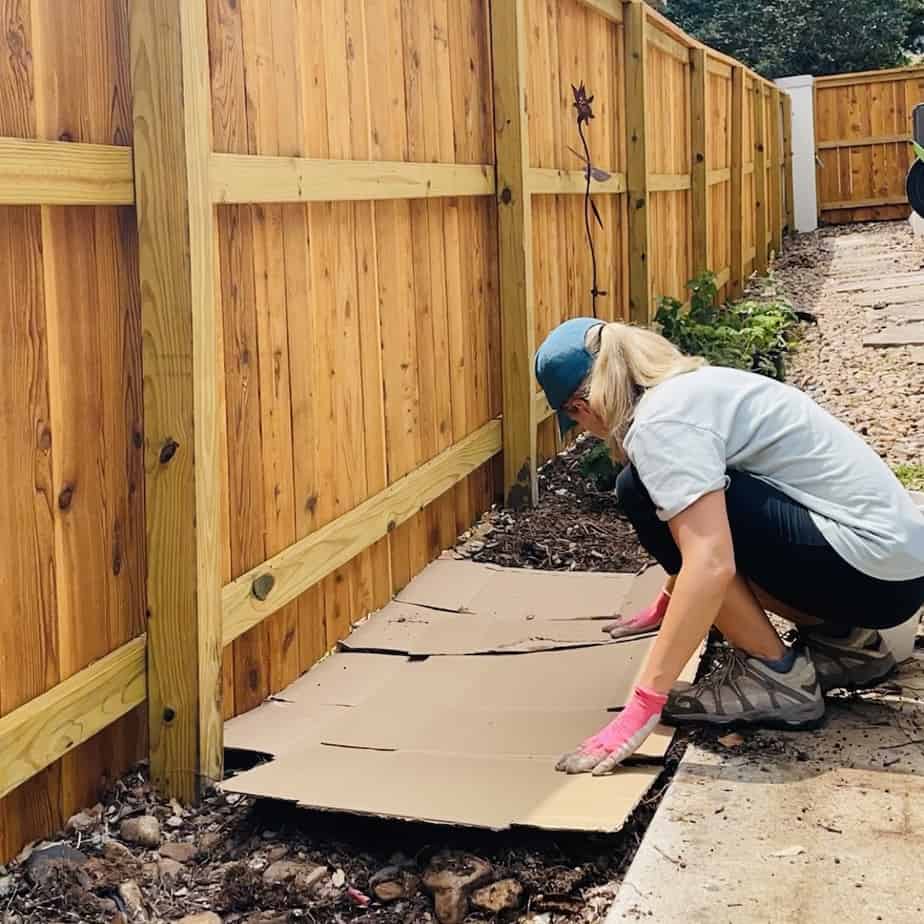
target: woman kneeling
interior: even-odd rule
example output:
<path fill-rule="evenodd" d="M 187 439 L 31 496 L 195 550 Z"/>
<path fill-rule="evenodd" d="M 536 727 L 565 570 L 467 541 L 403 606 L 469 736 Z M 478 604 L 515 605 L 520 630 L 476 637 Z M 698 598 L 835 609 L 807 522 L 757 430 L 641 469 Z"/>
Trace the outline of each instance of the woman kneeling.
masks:
<path fill-rule="evenodd" d="M 645 612 L 612 626 L 614 636 L 660 626 L 631 698 L 616 720 L 559 762 L 559 770 L 607 773 L 638 748 L 659 720 L 672 724 L 757 725 L 804 729 L 818 724 L 824 715 L 824 691 L 875 684 L 892 672 L 896 663 L 876 630 L 904 623 L 924 602 L 924 517 L 884 461 L 857 435 L 797 389 L 757 374 L 707 365 L 703 359 L 684 356 L 659 334 L 625 325 L 578 318 L 556 327 L 536 354 L 535 372 L 564 434 L 576 425 L 608 442 L 615 456 L 626 463 L 617 483 L 617 496 L 641 543 L 671 577 L 660 597 Z M 714 624 L 733 649 L 720 669 L 694 685 L 677 684 L 679 674 Z M 799 644 L 786 646 L 765 613 L 767 609 L 800 627 Z"/>

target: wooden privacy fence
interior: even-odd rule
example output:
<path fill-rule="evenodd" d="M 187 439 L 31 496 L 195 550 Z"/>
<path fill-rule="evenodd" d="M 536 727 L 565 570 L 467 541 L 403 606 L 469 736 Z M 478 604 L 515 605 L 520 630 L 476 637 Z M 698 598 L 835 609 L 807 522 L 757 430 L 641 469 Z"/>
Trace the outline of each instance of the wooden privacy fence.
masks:
<path fill-rule="evenodd" d="M 912 135 L 912 113 L 915 106 L 924 102 L 924 66 L 839 75 L 817 78 L 814 85 L 814 113 L 819 221 L 837 223 L 906 218 L 910 213 L 905 187 L 906 175 L 914 157 L 910 142 Z"/>
<path fill-rule="evenodd" d="M 0 615 L 0 852 L 7 854 L 94 798 L 96 785 L 148 752 L 155 781 L 182 799 L 222 773 L 222 719 L 251 708 L 292 681 L 451 542 L 501 491 L 515 502 L 534 496 L 536 460 L 554 448 L 552 422 L 530 374 L 535 344 L 560 320 L 590 311 L 590 260 L 584 239 L 583 174 L 568 146 L 578 146 L 570 86 L 583 80 L 596 97 L 588 133 L 593 159 L 611 178 L 593 188 L 604 226 L 595 233 L 604 317 L 648 322 L 659 294 L 684 298 L 687 279 L 709 267 L 732 295 L 778 250 L 791 207 L 787 97 L 737 62 L 705 48 L 637 0 L 376 0 L 73 0 L 0 6 L 10 53 L 0 60 L 0 296 L 4 358 L 0 366 L 0 462 L 8 491 L 0 500 L 0 581 L 8 603 Z"/>

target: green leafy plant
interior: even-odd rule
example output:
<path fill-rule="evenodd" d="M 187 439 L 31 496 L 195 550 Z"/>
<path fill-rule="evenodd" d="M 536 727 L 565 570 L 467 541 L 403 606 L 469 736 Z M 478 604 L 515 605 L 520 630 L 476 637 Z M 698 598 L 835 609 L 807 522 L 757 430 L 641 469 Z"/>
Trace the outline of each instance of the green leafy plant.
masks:
<path fill-rule="evenodd" d="M 789 304 L 778 298 L 750 298 L 722 305 L 717 305 L 717 288 L 715 275 L 707 271 L 688 283 L 691 296 L 688 310 L 678 299 L 659 297 L 655 320 L 663 335 L 685 353 L 705 357 L 710 364 L 748 370 L 781 380 L 785 377 L 785 357 L 791 349 L 798 327 L 798 316 Z"/>
<path fill-rule="evenodd" d="M 915 491 L 924 491 L 924 464 L 918 463 L 904 463 L 893 466 L 893 470 L 899 480 L 908 490 Z"/>
<path fill-rule="evenodd" d="M 592 480 L 598 491 L 612 491 L 622 467 L 612 459 L 608 446 L 603 442 L 597 442 L 582 456 L 579 468 L 582 475 L 586 478 Z"/>

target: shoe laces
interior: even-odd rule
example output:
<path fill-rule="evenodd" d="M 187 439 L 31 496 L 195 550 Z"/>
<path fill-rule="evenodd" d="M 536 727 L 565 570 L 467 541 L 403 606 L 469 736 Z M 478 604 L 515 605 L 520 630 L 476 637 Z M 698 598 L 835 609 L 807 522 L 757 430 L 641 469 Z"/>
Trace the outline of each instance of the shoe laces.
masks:
<path fill-rule="evenodd" d="M 713 689 L 723 686 L 734 677 L 739 675 L 745 668 L 746 655 L 734 648 L 728 648 L 724 658 L 707 675 L 694 685 L 697 690 Z"/>

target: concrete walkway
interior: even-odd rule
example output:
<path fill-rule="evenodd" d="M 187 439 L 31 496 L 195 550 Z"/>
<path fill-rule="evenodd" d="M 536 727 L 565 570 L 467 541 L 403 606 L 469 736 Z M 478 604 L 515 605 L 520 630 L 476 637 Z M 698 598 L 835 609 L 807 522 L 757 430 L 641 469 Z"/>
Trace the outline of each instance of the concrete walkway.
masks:
<path fill-rule="evenodd" d="M 650 921 L 660 924 L 871 924 L 878 921 L 901 924 L 924 921 L 924 656 L 920 654 L 903 665 L 892 688 L 831 703 L 827 725 L 815 733 L 760 733 L 735 749 L 690 746 L 628 872 L 606 923 Z"/>

